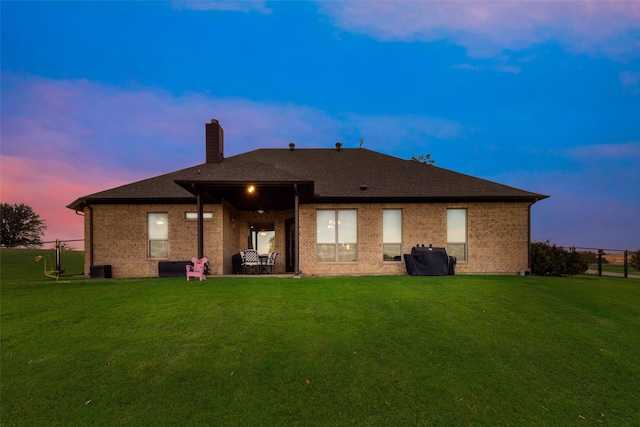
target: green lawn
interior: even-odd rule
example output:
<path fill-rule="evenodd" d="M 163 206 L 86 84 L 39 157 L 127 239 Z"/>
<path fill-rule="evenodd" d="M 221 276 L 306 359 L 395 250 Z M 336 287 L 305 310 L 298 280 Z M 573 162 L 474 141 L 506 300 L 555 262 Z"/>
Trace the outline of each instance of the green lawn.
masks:
<path fill-rule="evenodd" d="M 8 426 L 181 425 L 249 426 L 370 425 L 595 425 L 640 426 L 640 283 L 636 280 L 599 277 L 552 278 L 505 276 L 281 278 L 234 277 L 187 283 L 184 278 L 150 279 L 71 279 L 70 283 L 56 284 L 54 279 L 23 280 L 6 273 L 3 260 L 1 304 L 2 340 L 1 369 L 1 423 Z"/>
<path fill-rule="evenodd" d="M 622 265 L 602 264 L 602 271 L 611 273 L 624 274 L 624 266 Z M 628 265 L 628 275 L 636 275 L 640 274 L 640 272 Z M 589 268 L 596 271 L 598 270 L 598 264 L 591 264 Z"/>
<path fill-rule="evenodd" d="M 45 260 L 47 271 L 55 270 L 56 252 L 54 249 L 14 249 L 0 248 L 0 273 L 3 280 L 19 280 L 23 282 L 41 281 L 46 280 L 45 271 Z M 61 276 L 60 280 L 69 280 L 75 276 L 82 275 L 84 262 L 82 251 L 68 250 L 63 250 L 61 254 L 61 268 L 66 270 Z M 38 256 L 42 257 L 39 262 L 35 260 Z"/>

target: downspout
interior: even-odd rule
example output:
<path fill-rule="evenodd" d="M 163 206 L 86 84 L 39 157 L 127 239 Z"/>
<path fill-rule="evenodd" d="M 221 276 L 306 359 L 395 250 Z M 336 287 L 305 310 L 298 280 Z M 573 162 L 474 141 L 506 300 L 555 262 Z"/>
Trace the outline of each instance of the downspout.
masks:
<path fill-rule="evenodd" d="M 94 265 L 94 245 L 93 238 L 94 234 L 93 213 L 93 208 L 84 201 L 83 204 L 83 208 L 88 208 L 89 212 L 89 265 L 90 267 Z M 85 216 L 83 211 L 83 215 L 80 215 L 76 209 L 76 215 Z"/>
<path fill-rule="evenodd" d="M 294 248 L 294 267 L 295 277 L 299 278 L 301 273 L 300 271 L 299 258 L 299 197 L 297 184 L 294 184 L 295 203 L 295 207 L 294 209 L 295 213 L 295 217 Z"/>
<path fill-rule="evenodd" d="M 203 200 L 202 190 L 199 188 L 196 194 L 197 212 L 197 226 L 198 232 L 197 236 L 198 254 L 198 259 L 202 259 L 204 256 L 204 252 L 203 248 L 204 244 L 203 239 L 204 241 L 203 223 L 204 225 L 203 216 Z"/>
<path fill-rule="evenodd" d="M 535 201 L 529 204 L 528 209 L 528 267 L 527 265 L 528 270 L 532 273 L 532 257 L 531 250 L 532 246 L 531 237 L 531 208 Z"/>

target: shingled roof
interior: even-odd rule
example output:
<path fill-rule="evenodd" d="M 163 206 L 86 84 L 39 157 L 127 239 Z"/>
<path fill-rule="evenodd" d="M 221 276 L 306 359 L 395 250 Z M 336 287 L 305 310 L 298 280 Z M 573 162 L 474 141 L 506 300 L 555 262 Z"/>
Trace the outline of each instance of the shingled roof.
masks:
<path fill-rule="evenodd" d="M 222 159 L 215 163 L 207 163 L 82 197 L 67 206 L 75 210 L 81 210 L 86 203 L 190 203 L 195 201 L 194 192 L 196 188 L 211 189 L 210 196 L 223 194 L 217 191 L 226 188 L 225 198 L 239 187 L 249 183 L 282 188 L 293 188 L 293 184 L 298 184 L 308 190 L 300 203 L 335 202 L 432 202 L 455 201 L 524 201 L 533 203 L 549 196 L 526 191 L 430 165 L 410 160 L 406 160 L 362 148 L 346 149 L 260 149 Z"/>

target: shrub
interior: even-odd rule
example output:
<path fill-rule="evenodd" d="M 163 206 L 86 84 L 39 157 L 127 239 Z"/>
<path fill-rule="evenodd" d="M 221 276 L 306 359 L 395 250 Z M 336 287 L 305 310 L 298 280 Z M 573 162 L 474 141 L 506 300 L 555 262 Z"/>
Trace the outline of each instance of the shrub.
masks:
<path fill-rule="evenodd" d="M 640 248 L 639 250 L 635 252 L 631 252 L 629 261 L 629 265 L 636 270 L 640 270 Z"/>
<path fill-rule="evenodd" d="M 589 266 L 587 259 L 573 247 L 568 250 L 550 244 L 548 240 L 545 242 L 533 242 L 531 251 L 532 259 L 532 274 L 547 276 L 566 276 L 580 274 L 586 272 Z"/>
<path fill-rule="evenodd" d="M 589 264 L 596 264 L 598 261 L 598 254 L 597 252 L 589 251 L 580 251 L 580 253 Z"/>

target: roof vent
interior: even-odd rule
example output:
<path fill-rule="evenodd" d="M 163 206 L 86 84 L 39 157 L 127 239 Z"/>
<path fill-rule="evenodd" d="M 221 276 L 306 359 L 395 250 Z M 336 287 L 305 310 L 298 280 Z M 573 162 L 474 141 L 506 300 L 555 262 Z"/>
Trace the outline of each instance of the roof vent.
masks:
<path fill-rule="evenodd" d="M 336 142 L 335 147 L 336 145 L 336 150 L 339 151 L 341 151 L 342 145 L 342 143 L 340 142 Z"/>
<path fill-rule="evenodd" d="M 290 144 L 289 142 L 289 147 L 290 151 L 294 151 L 295 145 L 292 141 Z"/>
<path fill-rule="evenodd" d="M 368 189 L 368 186 L 365 184 L 361 185 L 360 186 L 360 190 L 364 190 L 363 191 Z"/>

